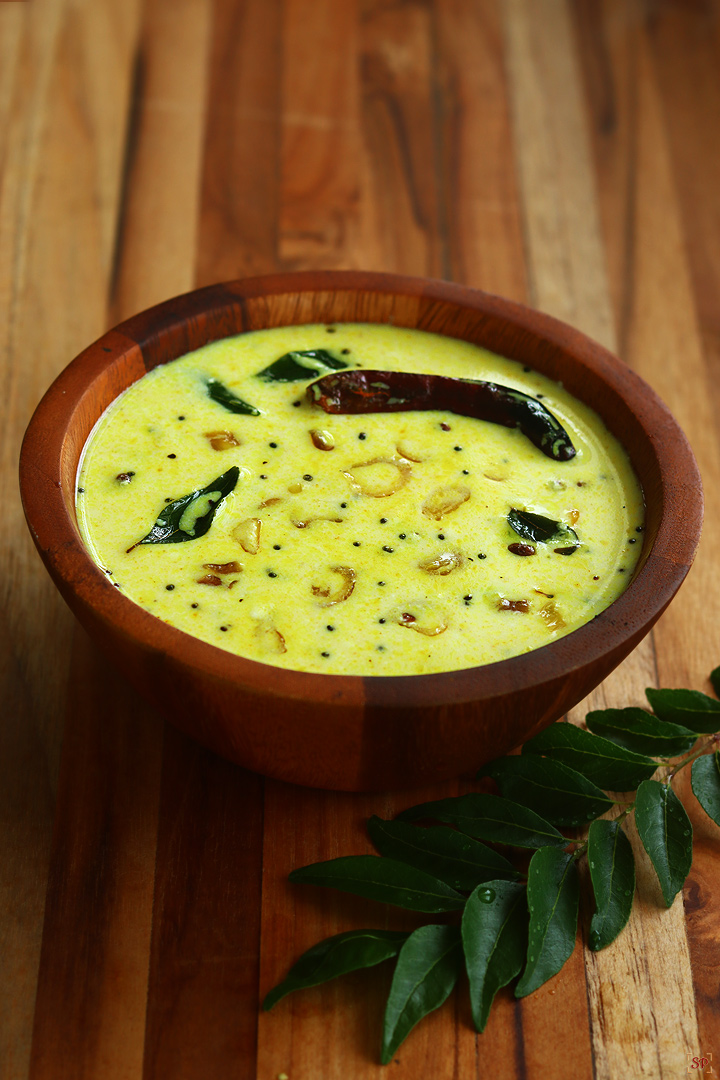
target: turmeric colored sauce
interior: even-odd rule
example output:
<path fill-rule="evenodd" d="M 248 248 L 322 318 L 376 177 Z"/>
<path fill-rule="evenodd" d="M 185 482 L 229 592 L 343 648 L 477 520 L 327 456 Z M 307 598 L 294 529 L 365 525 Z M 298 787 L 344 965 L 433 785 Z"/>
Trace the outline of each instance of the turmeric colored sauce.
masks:
<path fill-rule="evenodd" d="M 642 494 L 624 451 L 592 411 L 540 374 L 459 340 L 381 325 L 337 324 L 280 328 L 222 340 L 154 370 L 128 390 L 103 416 L 87 444 L 78 480 L 77 514 L 81 532 L 93 557 L 124 594 L 170 625 L 222 648 L 265 663 L 306 671 L 369 675 L 413 674 L 457 669 L 488 663 L 535 649 L 577 628 L 610 604 L 630 581 L 640 551 L 643 520 Z M 519 429 L 442 411 L 329 415 L 306 398 L 307 385 L 328 371 L 306 359 L 307 377 L 282 382 L 264 371 L 291 351 L 326 350 L 337 365 L 491 380 L 538 398 L 568 432 L 577 453 L 568 461 L 551 461 Z M 562 539 L 534 540 L 510 527 L 511 512 L 557 521 Z M 148 542 L 149 534 L 171 535 L 171 542 Z M 225 496 L 216 482 L 224 477 L 233 489 Z"/>

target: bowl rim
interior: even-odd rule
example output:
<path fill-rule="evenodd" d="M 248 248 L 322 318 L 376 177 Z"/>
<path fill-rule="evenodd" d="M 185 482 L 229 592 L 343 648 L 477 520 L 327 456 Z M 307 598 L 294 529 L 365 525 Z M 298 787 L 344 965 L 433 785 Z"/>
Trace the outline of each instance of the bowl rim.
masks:
<path fill-rule="evenodd" d="M 20 456 L 20 489 L 27 522 L 41 556 L 71 608 L 89 610 L 103 623 L 112 625 L 122 637 L 218 680 L 242 685 L 250 692 L 314 703 L 357 704 L 370 698 L 376 707 L 451 705 L 488 699 L 562 678 L 647 632 L 673 597 L 691 565 L 700 536 L 703 508 L 701 477 L 687 438 L 666 406 L 648 384 L 608 350 L 568 324 L 519 303 L 477 289 L 432 279 L 363 271 L 299 271 L 234 280 L 197 289 L 157 304 L 115 326 L 80 353 L 56 378 L 36 408 L 25 435 Z M 78 530 L 74 513 L 74 490 L 69 494 L 64 461 L 71 449 L 67 434 L 98 378 L 114 368 L 134 375 L 129 384 L 159 362 L 166 362 L 200 346 L 187 344 L 200 321 L 207 319 L 205 343 L 259 327 L 245 325 L 247 302 L 287 294 L 335 294 L 362 291 L 472 309 L 478 315 L 509 320 L 515 328 L 556 349 L 571 353 L 585 372 L 598 376 L 614 395 L 626 402 L 643 430 L 664 482 L 657 535 L 625 591 L 595 618 L 564 637 L 520 655 L 476 667 L 418 675 L 342 675 L 302 672 L 243 658 L 168 625 L 117 590 L 87 552 Z M 155 352 L 169 339 L 181 349 L 158 362 Z M 227 331 L 229 312 L 244 329 Z"/>

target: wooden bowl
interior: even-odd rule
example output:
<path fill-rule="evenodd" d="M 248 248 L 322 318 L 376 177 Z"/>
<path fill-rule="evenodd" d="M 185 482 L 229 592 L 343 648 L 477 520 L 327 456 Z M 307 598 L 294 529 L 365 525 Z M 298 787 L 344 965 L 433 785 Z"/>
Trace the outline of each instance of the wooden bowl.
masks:
<path fill-rule="evenodd" d="M 200 289 L 157 306 L 117 326 L 78 356 L 53 383 L 34 414 L 23 444 L 20 467 L 22 499 L 34 541 L 56 585 L 81 623 L 131 683 L 178 727 L 231 760 L 266 775 L 306 785 L 351 790 L 377 790 L 436 781 L 471 770 L 514 747 L 563 714 L 593 689 L 648 632 L 681 585 L 691 563 L 700 534 L 702 515 L 701 481 L 689 444 L 665 405 L 636 374 L 596 343 L 561 322 L 496 296 L 441 282 L 362 272 L 310 272 L 259 277 Z M 624 594 L 588 624 L 538 650 L 489 665 L 444 673 L 401 677 L 335 676 L 291 671 L 240 658 L 168 626 L 122 595 L 89 557 L 78 533 L 74 504 L 76 477 L 81 450 L 96 420 L 119 393 L 151 369 L 220 337 L 280 325 L 343 321 L 388 322 L 468 340 L 539 370 L 591 405 L 628 450 L 647 502 L 644 542 L 638 569 Z"/>

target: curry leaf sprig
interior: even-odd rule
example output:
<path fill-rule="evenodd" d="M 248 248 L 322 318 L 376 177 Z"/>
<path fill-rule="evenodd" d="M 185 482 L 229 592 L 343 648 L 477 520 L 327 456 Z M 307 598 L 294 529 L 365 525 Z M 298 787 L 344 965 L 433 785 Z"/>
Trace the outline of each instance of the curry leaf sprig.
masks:
<path fill-rule="evenodd" d="M 641 842 L 655 869 L 665 904 L 669 907 L 686 880 L 692 861 L 692 824 L 672 785 L 679 771 L 690 765 L 692 790 L 705 813 L 720 826 L 720 701 L 697 691 L 648 689 L 646 693 L 652 712 L 638 707 L 590 712 L 585 730 L 566 722 L 552 725 L 526 743 L 521 753 L 494 760 L 478 774 L 495 782 L 500 794 L 482 791 L 412 806 L 390 821 L 373 815 L 367 829 L 378 855 L 347 856 L 297 869 L 289 875 L 293 882 L 333 888 L 443 919 L 410 932 L 369 929 L 350 930 L 320 942 L 299 958 L 285 979 L 268 994 L 262 1007 L 267 1010 L 292 991 L 314 986 L 346 973 L 394 959 L 395 968 L 385 1011 L 381 1061 L 387 1065 L 413 1026 L 445 1001 L 464 971 L 467 975 L 475 1029 L 484 1031 L 496 993 L 517 978 L 515 997 L 530 995 L 561 969 L 575 947 L 580 897 L 579 859 L 587 856 L 595 909 L 589 929 L 589 948 L 599 951 L 615 940 L 629 920 L 635 891 L 634 851 L 623 827 L 633 813 Z M 710 675 L 713 688 L 720 698 L 720 666 Z M 512 860 L 488 844 L 517 849 Z M 524 866 L 521 852 L 533 853 Z M 589 825 L 584 839 L 577 830 Z"/>

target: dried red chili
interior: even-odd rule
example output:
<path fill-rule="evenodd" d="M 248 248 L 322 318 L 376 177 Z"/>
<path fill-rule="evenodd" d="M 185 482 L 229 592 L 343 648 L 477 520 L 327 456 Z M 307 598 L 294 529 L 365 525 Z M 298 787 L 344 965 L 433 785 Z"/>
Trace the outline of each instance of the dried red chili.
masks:
<path fill-rule="evenodd" d="M 382 412 L 442 410 L 520 429 L 527 438 L 547 456 L 557 461 L 566 461 L 577 454 L 568 434 L 553 414 L 538 401 L 518 390 L 490 382 L 414 373 L 350 369 L 323 376 L 307 388 L 308 399 L 328 413 L 360 414 Z"/>

